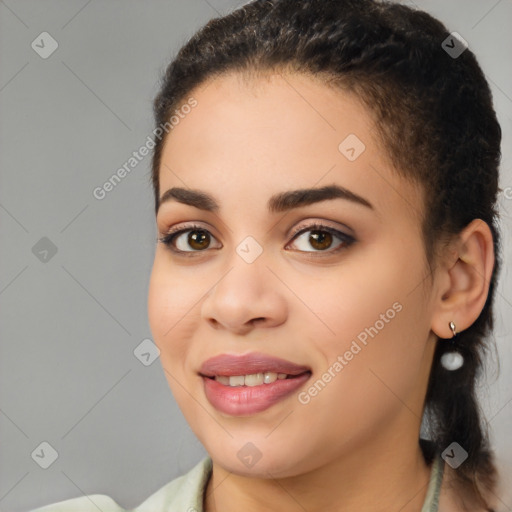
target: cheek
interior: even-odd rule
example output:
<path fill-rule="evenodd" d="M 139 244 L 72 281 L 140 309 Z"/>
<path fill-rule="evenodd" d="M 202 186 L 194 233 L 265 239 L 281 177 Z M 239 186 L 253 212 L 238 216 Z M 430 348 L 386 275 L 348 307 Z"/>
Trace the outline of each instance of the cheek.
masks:
<path fill-rule="evenodd" d="M 342 304 L 342 310 L 331 307 L 332 316 L 330 326 L 337 332 L 335 336 L 315 338 L 315 351 L 323 356 L 315 378 L 305 390 L 308 395 L 302 395 L 298 409 L 308 418 L 315 418 L 315 424 L 328 425 L 324 433 L 325 439 L 334 446 L 339 445 L 341 431 L 343 443 L 347 446 L 359 439 L 374 435 L 382 424 L 387 424 L 405 409 L 417 412 L 417 416 L 422 416 L 415 400 L 421 372 L 423 350 L 420 342 L 415 344 L 412 338 L 415 330 L 408 315 L 413 311 L 411 304 L 398 294 L 399 300 L 393 301 L 393 295 L 384 287 L 377 290 L 369 300 L 361 300 L 365 297 L 358 296 Z"/>
<path fill-rule="evenodd" d="M 308 308 L 316 314 L 302 315 L 298 322 L 303 324 L 301 330 L 317 331 L 319 335 L 312 337 L 317 353 L 322 354 L 320 364 L 327 368 L 334 364 L 339 356 L 345 356 L 346 366 L 357 367 L 357 371 L 349 372 L 350 379 L 362 382 L 378 378 L 368 370 L 381 371 L 390 382 L 397 380 L 399 385 L 410 379 L 414 379 L 423 357 L 425 337 L 428 333 L 428 314 L 422 288 L 418 285 L 424 278 L 424 270 L 419 263 L 421 258 L 420 248 L 410 248 L 412 252 L 399 254 L 392 248 L 381 247 L 378 259 L 373 256 L 365 261 L 361 257 L 353 267 L 346 268 L 332 279 L 317 283 L 316 291 L 307 293 L 305 287 L 297 293 L 307 298 Z"/>
<path fill-rule="evenodd" d="M 196 320 L 199 309 L 193 309 L 203 292 L 195 288 L 193 284 L 195 281 L 177 273 L 170 272 L 168 266 L 157 256 L 154 263 L 149 283 L 148 298 L 148 319 L 154 342 L 160 349 L 162 362 L 172 361 L 177 363 L 181 357 L 185 355 L 187 345 L 185 342 L 188 338 L 191 327 Z"/>
<path fill-rule="evenodd" d="M 380 334 L 390 330 L 389 325 L 396 322 L 400 314 L 397 310 L 402 309 L 403 295 L 397 276 L 397 270 L 389 265 L 381 265 L 377 274 L 372 275 L 368 270 L 374 268 L 376 264 L 360 262 L 322 280 L 316 280 L 315 289 L 311 288 L 310 282 L 304 282 L 304 287 L 294 289 L 299 297 L 304 297 L 304 302 L 308 307 L 310 314 L 300 314 L 299 323 L 309 323 L 311 329 L 316 329 L 318 333 L 317 339 L 319 347 L 330 347 L 330 351 L 338 352 L 349 348 L 351 341 L 358 337 L 363 344 L 366 338 L 370 338 L 369 330 L 374 334 L 376 326 L 380 338 L 386 337 Z"/>
<path fill-rule="evenodd" d="M 194 327 L 196 311 L 193 306 L 197 302 L 200 291 L 193 292 L 194 287 L 190 278 L 185 281 L 176 273 L 170 272 L 168 264 L 157 257 L 154 263 L 149 283 L 148 298 L 148 319 L 154 342 L 160 350 L 160 363 L 169 386 L 176 401 L 187 418 L 194 412 L 194 401 L 190 401 L 190 393 L 193 389 L 190 385 L 191 369 L 189 363 L 191 356 L 190 340 Z"/>

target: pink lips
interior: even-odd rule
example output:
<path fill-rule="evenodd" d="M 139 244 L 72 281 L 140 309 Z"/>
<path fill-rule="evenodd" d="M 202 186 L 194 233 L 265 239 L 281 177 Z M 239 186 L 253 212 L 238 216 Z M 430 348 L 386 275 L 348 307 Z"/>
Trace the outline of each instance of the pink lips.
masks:
<path fill-rule="evenodd" d="M 255 414 L 263 411 L 283 400 L 303 386 L 311 376 L 311 371 L 309 367 L 298 365 L 289 361 L 259 353 L 252 353 L 239 356 L 224 354 L 206 360 L 202 365 L 199 373 L 203 380 L 205 395 L 212 406 L 220 412 L 233 416 L 245 416 Z M 213 376 L 224 376 L 247 375 L 264 372 L 285 373 L 291 376 L 285 379 L 279 379 L 272 383 L 253 386 L 242 386 L 232 387 L 216 381 Z"/>
<path fill-rule="evenodd" d="M 202 364 L 199 373 L 204 376 L 211 377 L 222 375 L 225 376 L 246 375 L 266 372 L 285 373 L 291 375 L 298 375 L 311 370 L 309 367 L 296 364 L 286 360 L 274 357 L 261 353 L 254 352 L 243 355 L 236 355 L 222 354 L 209 359 Z"/>

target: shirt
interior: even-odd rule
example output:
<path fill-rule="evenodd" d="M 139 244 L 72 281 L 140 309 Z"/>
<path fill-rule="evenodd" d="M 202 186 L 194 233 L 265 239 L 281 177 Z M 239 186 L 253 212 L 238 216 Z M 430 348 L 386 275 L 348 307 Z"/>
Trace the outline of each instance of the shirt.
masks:
<path fill-rule="evenodd" d="M 203 459 L 187 473 L 173 480 L 157 491 L 137 507 L 131 511 L 122 508 L 109 496 L 96 494 L 79 497 L 44 506 L 31 512 L 96 512 L 100 511 L 105 512 L 203 512 L 203 499 L 205 490 L 212 471 L 212 460 L 208 456 Z M 429 483 L 425 500 L 420 512 L 438 512 L 438 503 L 444 469 L 444 460 L 437 454 L 432 463 Z"/>

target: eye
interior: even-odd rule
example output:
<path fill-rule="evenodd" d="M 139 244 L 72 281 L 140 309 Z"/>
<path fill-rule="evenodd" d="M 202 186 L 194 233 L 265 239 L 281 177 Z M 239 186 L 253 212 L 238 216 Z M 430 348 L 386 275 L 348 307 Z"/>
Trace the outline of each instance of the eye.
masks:
<path fill-rule="evenodd" d="M 315 223 L 306 227 L 302 226 L 298 228 L 293 236 L 292 241 L 296 240 L 302 244 L 302 248 L 299 248 L 299 252 L 308 252 L 312 253 L 319 252 L 335 253 L 349 246 L 356 241 L 353 237 L 331 227 L 319 223 Z M 180 255 L 191 256 L 195 253 L 202 252 L 210 248 L 212 239 L 216 240 L 208 230 L 198 225 L 193 225 L 180 229 L 179 227 L 171 229 L 169 233 L 157 240 L 164 244 L 173 252 Z M 336 239 L 339 241 L 337 248 L 333 250 L 329 250 Z M 217 249 L 223 248 L 221 244 L 212 248 Z M 312 251 L 308 250 L 307 245 L 316 249 Z"/>
<path fill-rule="evenodd" d="M 169 247 L 170 250 L 176 253 L 189 253 L 200 252 L 206 249 L 210 248 L 212 238 L 215 239 L 207 229 L 197 225 L 193 225 L 182 229 L 177 228 L 173 229 L 166 235 L 158 239 L 158 241 Z M 188 234 L 188 236 L 184 237 L 183 235 Z M 221 246 L 216 248 L 221 248 Z"/>
<path fill-rule="evenodd" d="M 296 234 L 293 239 L 302 243 L 302 248 L 299 248 L 300 251 L 307 252 L 322 252 L 335 253 L 349 246 L 356 241 L 353 237 L 333 228 L 319 223 L 315 223 L 305 228 L 303 227 L 299 227 Z M 333 244 L 334 239 L 340 240 L 337 248 L 333 250 L 329 250 Z M 308 245 L 316 250 L 310 251 L 306 250 Z"/>

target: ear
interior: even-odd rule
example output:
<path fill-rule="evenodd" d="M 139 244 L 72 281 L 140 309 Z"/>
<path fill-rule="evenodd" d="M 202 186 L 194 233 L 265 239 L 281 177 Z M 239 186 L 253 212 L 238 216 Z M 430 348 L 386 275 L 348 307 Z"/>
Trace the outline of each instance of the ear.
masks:
<path fill-rule="evenodd" d="M 453 321 L 456 327 L 456 332 L 460 332 L 471 326 L 481 313 L 486 301 L 495 261 L 492 233 L 487 223 L 480 219 L 475 219 L 466 226 L 448 252 L 437 272 L 438 283 L 431 328 L 440 338 L 451 338 L 453 335 L 448 322 Z"/>

